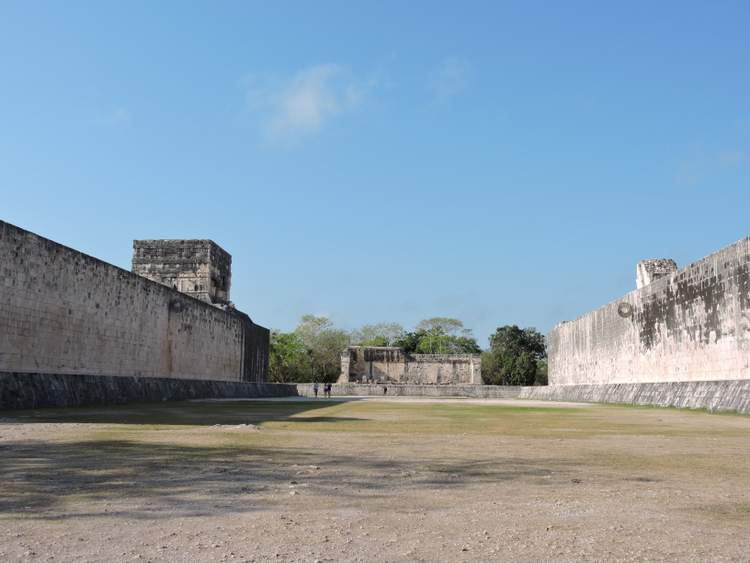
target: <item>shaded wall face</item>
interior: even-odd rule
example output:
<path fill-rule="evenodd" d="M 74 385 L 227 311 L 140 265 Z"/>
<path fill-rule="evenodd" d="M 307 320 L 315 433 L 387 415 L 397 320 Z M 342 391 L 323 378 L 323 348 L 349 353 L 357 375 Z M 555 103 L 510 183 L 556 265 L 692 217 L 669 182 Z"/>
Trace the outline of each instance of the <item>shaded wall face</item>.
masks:
<path fill-rule="evenodd" d="M 405 383 L 426 384 L 464 384 L 481 383 L 481 363 L 473 358 L 459 358 L 455 359 L 448 356 L 433 358 L 416 355 L 406 365 L 406 372 L 403 379 Z"/>
<path fill-rule="evenodd" d="M 247 378 L 244 362 L 247 325 L 244 316 L 223 311 L 180 294 L 163 286 L 8 224 L 0 222 L 0 371 L 63 374 L 124 375 L 172 377 L 199 379 L 239 380 Z M 261 366 L 265 360 L 256 360 L 254 365 Z"/>
<path fill-rule="evenodd" d="M 749 379 L 750 373 L 750 239 L 745 239 L 672 275 L 660 279 L 576 320 L 556 326 L 548 336 L 549 384 L 572 384 Z"/>
<path fill-rule="evenodd" d="M 340 382 L 355 381 L 375 381 L 379 382 L 394 381 L 401 379 L 405 369 L 405 356 L 402 350 L 398 348 L 352 347 L 342 355 L 342 373 L 339 379 Z"/>
<path fill-rule="evenodd" d="M 266 375 L 268 370 L 270 339 L 270 332 L 267 328 L 253 324 L 248 317 L 246 318 L 245 327 L 245 347 L 243 363 L 243 381 L 258 383 L 262 383 L 266 381 Z"/>
<path fill-rule="evenodd" d="M 352 381 L 363 382 L 384 382 L 418 384 L 440 384 L 481 383 L 481 364 L 479 356 L 465 355 L 456 356 L 444 355 L 407 355 L 400 348 L 353 347 L 342 355 L 342 376 L 338 379 L 340 383 Z"/>

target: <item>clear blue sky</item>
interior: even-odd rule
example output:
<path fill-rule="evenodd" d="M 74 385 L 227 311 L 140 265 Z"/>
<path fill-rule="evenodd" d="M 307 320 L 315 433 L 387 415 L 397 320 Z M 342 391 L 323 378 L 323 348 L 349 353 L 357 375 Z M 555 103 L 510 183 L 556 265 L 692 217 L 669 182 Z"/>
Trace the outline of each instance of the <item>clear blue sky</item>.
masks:
<path fill-rule="evenodd" d="M 495 326 L 514 323 L 546 330 L 633 289 L 637 259 L 672 256 L 683 266 L 750 233 L 750 2 L 467 2 L 298 2 L 3 2 L 0 12 L 0 218 L 128 269 L 133 238 L 211 238 L 233 254 L 233 301 L 262 325 L 290 330 L 302 313 L 326 314 L 345 329 L 367 322 L 397 321 L 409 327 L 426 316 L 455 316 L 473 328 L 482 346 Z"/>

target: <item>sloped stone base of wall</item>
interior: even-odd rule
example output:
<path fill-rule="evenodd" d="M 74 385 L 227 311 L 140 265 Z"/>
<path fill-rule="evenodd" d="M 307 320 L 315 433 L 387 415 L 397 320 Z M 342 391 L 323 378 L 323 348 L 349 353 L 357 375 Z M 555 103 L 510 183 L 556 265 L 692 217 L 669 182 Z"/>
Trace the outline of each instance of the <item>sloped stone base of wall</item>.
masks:
<path fill-rule="evenodd" d="M 210 398 L 240 398 L 296 396 L 296 385 L 231 382 L 212 380 L 197 380 L 143 377 L 75 375 L 0 372 L 0 409 L 16 409 L 119 404 L 133 402 L 155 402 Z"/>
<path fill-rule="evenodd" d="M 516 398 L 521 391 L 521 387 L 507 386 L 477 385 L 472 384 L 460 385 L 428 385 L 394 384 L 387 385 L 387 396 L 434 397 L 502 398 Z M 384 384 L 364 384 L 342 383 L 332 385 L 332 396 L 383 396 Z M 299 396 L 314 397 L 313 384 L 296 384 Z M 323 385 L 320 383 L 318 397 L 323 397 Z"/>
<path fill-rule="evenodd" d="M 517 398 L 577 402 L 588 402 L 643 405 L 697 409 L 706 409 L 713 412 L 732 411 L 750 415 L 750 380 L 736 380 L 734 381 L 704 381 L 682 382 L 597 384 L 585 385 L 554 385 L 535 387 L 523 387 Z"/>

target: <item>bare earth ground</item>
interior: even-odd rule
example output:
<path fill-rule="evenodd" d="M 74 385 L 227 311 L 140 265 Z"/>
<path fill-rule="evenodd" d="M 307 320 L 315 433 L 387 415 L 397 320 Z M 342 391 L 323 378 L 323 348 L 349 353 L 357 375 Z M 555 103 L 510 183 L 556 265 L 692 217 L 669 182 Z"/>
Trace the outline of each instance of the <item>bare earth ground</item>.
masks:
<path fill-rule="evenodd" d="M 9 412 L 0 415 L 0 561 L 534 561 L 611 560 L 750 561 L 750 417 L 661 409 L 477 400 L 368 400 L 325 402 L 321 400 L 208 402 Z"/>

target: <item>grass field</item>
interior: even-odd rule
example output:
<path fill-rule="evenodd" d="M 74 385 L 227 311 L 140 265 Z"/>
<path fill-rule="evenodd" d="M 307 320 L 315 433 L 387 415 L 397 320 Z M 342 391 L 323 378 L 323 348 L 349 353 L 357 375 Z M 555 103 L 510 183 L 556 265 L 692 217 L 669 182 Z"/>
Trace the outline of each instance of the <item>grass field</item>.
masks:
<path fill-rule="evenodd" d="M 169 403 L 0 413 L 0 467 L 2 478 L 0 501 L 0 560 L 79 561 L 272 561 L 681 560 L 750 560 L 750 417 L 664 409 L 499 401 L 370 399 L 328 402 L 320 400 Z"/>

